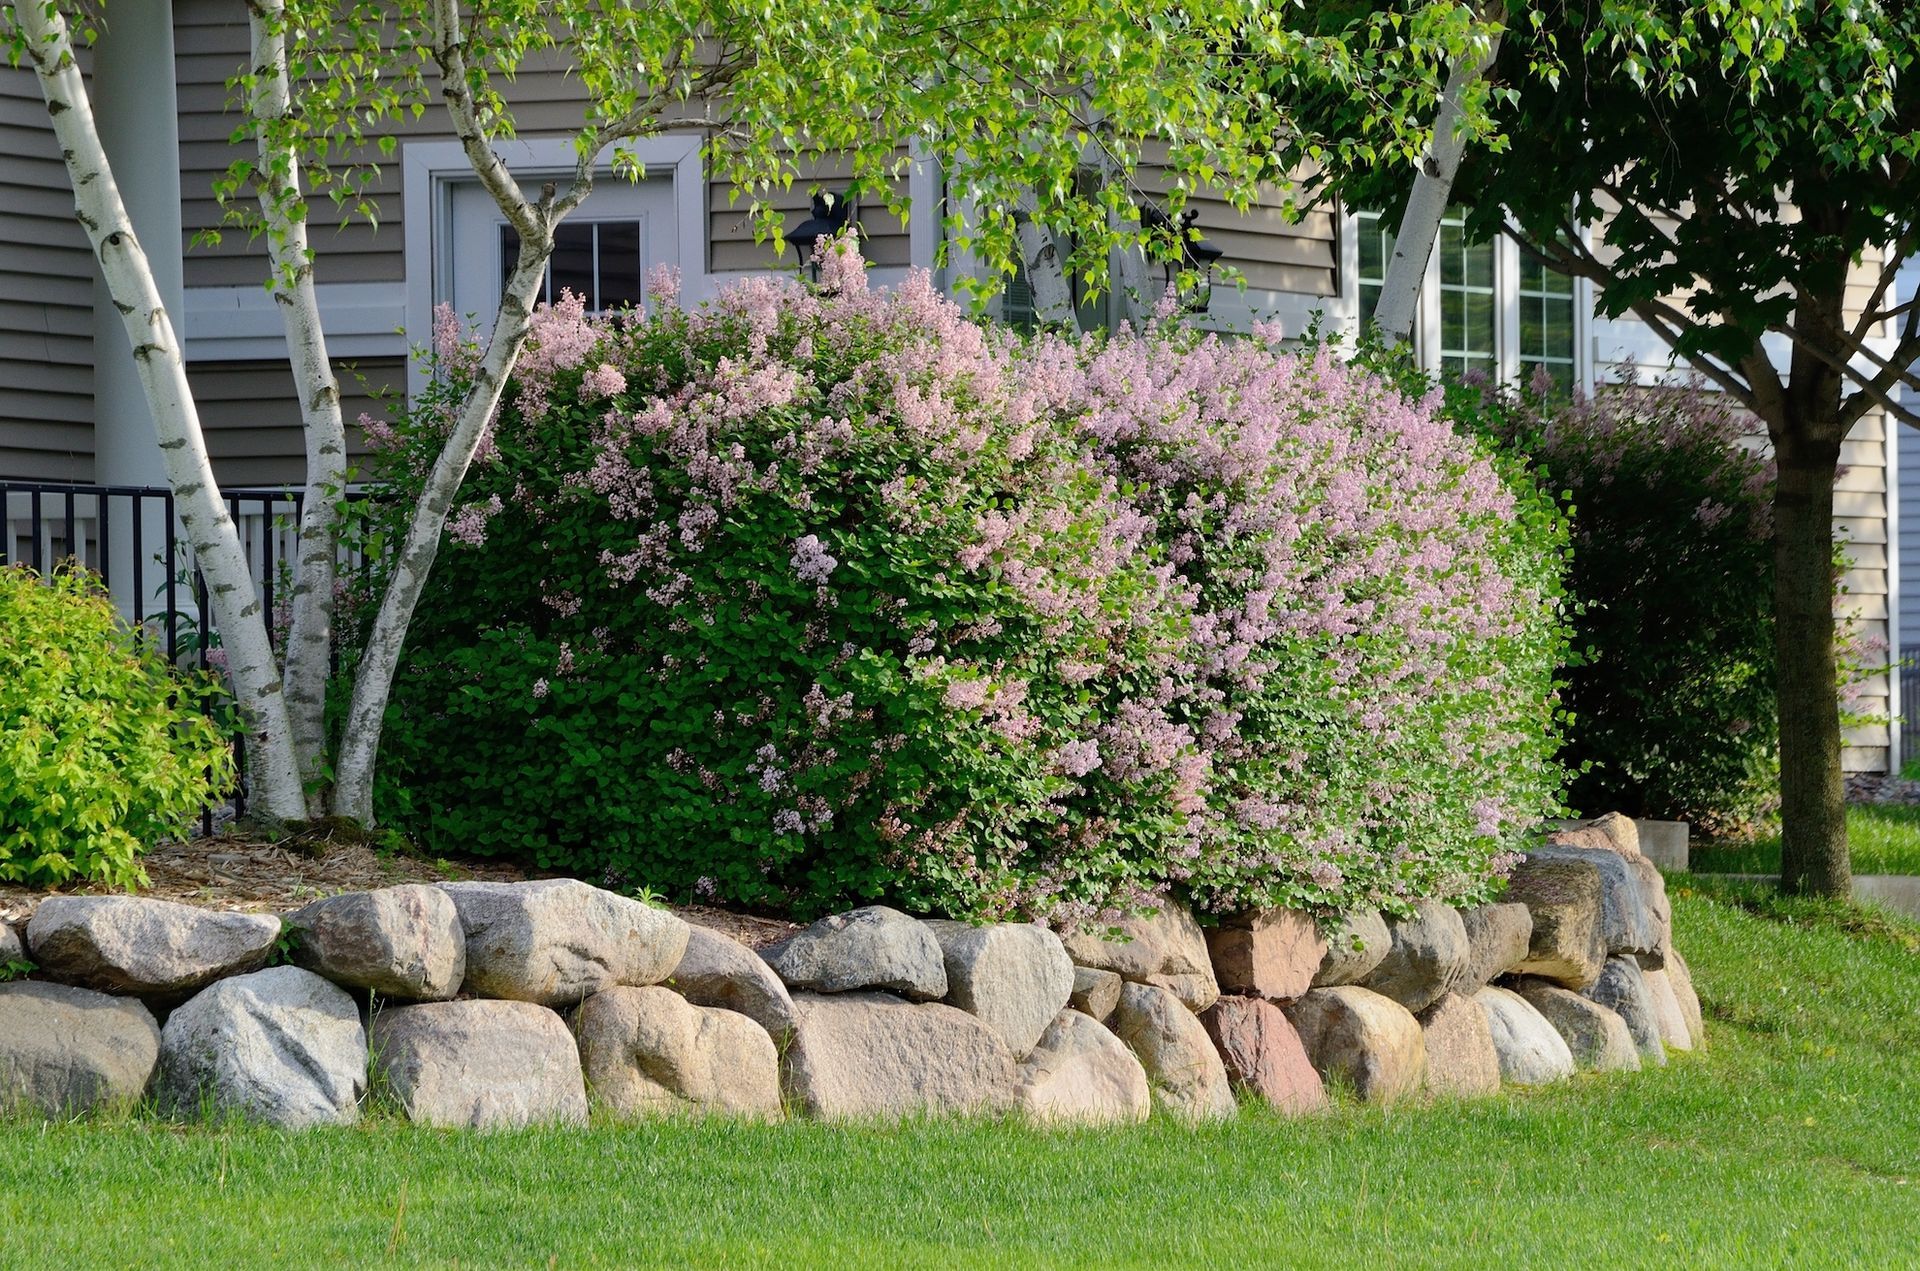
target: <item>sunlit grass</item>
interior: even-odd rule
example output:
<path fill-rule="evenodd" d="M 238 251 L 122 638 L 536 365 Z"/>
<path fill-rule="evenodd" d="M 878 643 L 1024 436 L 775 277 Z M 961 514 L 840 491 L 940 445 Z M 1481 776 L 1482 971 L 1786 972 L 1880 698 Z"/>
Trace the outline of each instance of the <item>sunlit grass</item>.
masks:
<path fill-rule="evenodd" d="M 1898 805 L 1855 805 L 1848 807 L 1847 820 L 1853 872 L 1857 874 L 1920 874 L 1920 806 Z M 1780 842 L 1778 833 L 1746 841 L 1695 842 L 1690 849 L 1690 868 L 1697 873 L 1735 873 L 1778 874 L 1780 866 Z"/>

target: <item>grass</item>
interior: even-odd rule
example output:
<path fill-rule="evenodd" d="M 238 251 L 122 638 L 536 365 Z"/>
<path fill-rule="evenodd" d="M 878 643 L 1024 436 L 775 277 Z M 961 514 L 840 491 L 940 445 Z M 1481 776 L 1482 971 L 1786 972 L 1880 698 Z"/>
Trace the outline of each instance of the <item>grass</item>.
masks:
<path fill-rule="evenodd" d="M 1846 811 L 1853 870 L 1856 874 L 1920 874 L 1920 805 L 1850 805 Z M 1735 873 L 1778 874 L 1780 867 L 1780 841 L 1777 834 L 1745 841 L 1695 843 L 1691 848 L 1689 864 L 1695 873 Z"/>
<path fill-rule="evenodd" d="M 1594 1078 L 1474 1103 L 1362 1109 L 1291 1121 L 1251 1110 L 1232 1124 L 1194 1129 L 1161 1121 L 1105 1132 L 1044 1132 L 1013 1124 L 919 1122 L 891 1128 L 679 1122 L 479 1135 L 420 1131 L 379 1117 L 356 1129 L 291 1135 L 213 1126 L 171 1127 L 147 1118 L 0 1127 L 0 1266 L 142 1265 L 727 1266 L 1775 1266 L 1910 1265 L 1920 1233 L 1920 1015 L 1920 927 L 1829 904 L 1778 900 L 1739 884 L 1675 877 L 1675 921 L 1707 1006 L 1713 1048 L 1641 1074 Z"/>

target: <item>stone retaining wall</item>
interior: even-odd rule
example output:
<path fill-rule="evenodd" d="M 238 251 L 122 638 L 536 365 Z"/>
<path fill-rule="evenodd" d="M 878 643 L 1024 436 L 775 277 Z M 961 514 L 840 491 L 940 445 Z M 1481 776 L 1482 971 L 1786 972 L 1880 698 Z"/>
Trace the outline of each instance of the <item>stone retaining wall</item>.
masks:
<path fill-rule="evenodd" d="M 1324 1107 L 1330 1083 L 1368 1101 L 1475 1094 L 1566 1079 L 1579 1070 L 1635 1069 L 1704 1043 L 1699 1004 L 1673 940 L 1663 879 L 1639 851 L 1630 821 L 1612 817 L 1557 832 L 1516 870 L 1506 902 L 1462 911 L 1425 901 L 1410 920 L 1355 913 L 1332 933 L 1288 912 L 1237 915 L 1208 930 L 1174 908 L 1097 934 L 919 919 L 879 906 L 832 916 L 761 952 L 663 911 L 573 880 L 403 886 L 328 898 L 279 919 L 128 897 L 49 897 L 20 934 L 0 926 L 0 963 L 30 957 L 36 978 L 0 984 L 0 1102 L 62 1115 L 149 1099 L 169 1115 L 232 1114 L 287 1128 L 355 1122 L 375 1092 L 416 1122 L 478 1128 L 585 1119 L 593 1106 L 618 1119 L 690 1110 L 754 1117 L 886 1118 L 917 1113 L 1017 1113 L 1038 1121 L 1108 1122 L 1144 1119 L 1154 1107 L 1188 1120 L 1234 1117 L 1242 1095 L 1294 1114 Z"/>

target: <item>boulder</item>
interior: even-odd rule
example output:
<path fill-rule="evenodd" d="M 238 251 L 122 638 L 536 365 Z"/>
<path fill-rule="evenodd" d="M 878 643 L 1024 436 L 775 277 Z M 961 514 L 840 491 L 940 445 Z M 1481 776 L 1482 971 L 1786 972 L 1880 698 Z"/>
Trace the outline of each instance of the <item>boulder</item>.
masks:
<path fill-rule="evenodd" d="M 1533 923 L 1527 956 L 1509 971 L 1537 976 L 1574 989 L 1584 988 L 1598 978 L 1606 953 L 1601 928 L 1601 879 L 1598 867 L 1583 859 L 1528 857 L 1514 869 L 1507 893 L 1508 900 L 1526 905 Z"/>
<path fill-rule="evenodd" d="M 768 1032 L 747 1016 L 729 1010 L 693 1005 L 667 987 L 613 987 L 594 995 L 580 1006 L 573 1023 L 585 1079 L 592 1098 L 619 1116 L 628 1118 L 669 1113 L 689 1108 L 736 1116 L 779 1119 L 782 1115 L 778 1052 Z"/>
<path fill-rule="evenodd" d="M 1537 1009 L 1516 993 L 1498 986 L 1480 989 L 1473 997 L 1485 1010 L 1503 1082 L 1516 1085 L 1540 1085 L 1566 1079 L 1575 1071 L 1573 1056 L 1566 1041 Z"/>
<path fill-rule="evenodd" d="M 1672 1049 L 1688 1051 L 1693 1048 L 1690 1028 L 1667 970 L 1648 970 L 1643 967 L 1642 974 L 1651 995 L 1655 1017 L 1663 1043 Z"/>
<path fill-rule="evenodd" d="M 1134 1054 L 1146 1072 L 1154 1103 L 1177 1117 L 1192 1121 L 1233 1117 L 1238 1111 L 1221 1057 L 1197 1017 L 1171 990 L 1155 985 L 1130 982 L 1123 987 L 1113 1029 Z"/>
<path fill-rule="evenodd" d="M 1312 981 L 1312 987 L 1333 987 L 1357 983 L 1373 971 L 1385 957 L 1392 941 L 1385 921 L 1376 910 L 1363 910 L 1344 915 L 1340 922 L 1326 937 L 1327 951 Z"/>
<path fill-rule="evenodd" d="M 921 1113 L 1002 1113 L 1016 1105 L 1016 1065 L 1002 1038 L 971 1014 L 941 1003 L 913 1003 L 885 993 L 853 992 L 828 995 L 802 992 L 792 995 L 799 1025 L 794 1043 L 781 1058 L 784 1091 L 810 1115 L 827 1119 L 896 1118 Z"/>
<path fill-rule="evenodd" d="M 1310 1059 L 1324 1081 L 1346 1084 L 1361 1100 L 1390 1104 L 1421 1089 L 1427 1065 L 1423 1031 L 1413 1015 L 1397 1002 L 1363 987 L 1345 985 L 1314 989 L 1286 1010 Z"/>
<path fill-rule="evenodd" d="M 1639 828 L 1633 820 L 1617 812 L 1610 812 L 1594 819 L 1562 826 L 1548 834 L 1547 842 L 1608 850 L 1629 859 L 1642 857 Z"/>
<path fill-rule="evenodd" d="M 975 1016 L 1002 1037 L 1018 1061 L 1026 1058 L 1071 998 L 1075 970 L 1057 934 L 1036 924 L 1010 923 L 977 926 L 939 919 L 925 924 L 940 944 L 948 987 L 946 1002 Z"/>
<path fill-rule="evenodd" d="M 281 932 L 281 921 L 273 915 L 220 912 L 166 901 L 130 896 L 54 896 L 41 902 L 26 927 L 31 959 L 51 978 L 98 990 L 178 1001 L 217 979 L 250 971 L 262 966 Z"/>
<path fill-rule="evenodd" d="M 1469 951 L 1467 962 L 1454 982 L 1453 991 L 1470 995 L 1526 960 L 1531 944 L 1533 919 L 1526 905 L 1515 903 L 1478 905 L 1461 911 L 1462 924 L 1467 936 Z"/>
<path fill-rule="evenodd" d="M 1608 956 L 1637 955 L 1659 957 L 1668 939 L 1657 918 L 1657 910 L 1642 884 L 1641 869 L 1612 848 L 1579 847 L 1551 842 L 1527 853 L 1529 860 L 1579 860 L 1593 865 L 1601 880 L 1600 937 Z M 1640 859 L 1660 889 L 1659 898 L 1664 906 L 1664 886 L 1657 869 Z"/>
<path fill-rule="evenodd" d="M 756 1022 L 779 1046 L 787 1043 L 795 1026 L 794 1008 L 785 985 L 761 957 L 745 945 L 722 934 L 690 923 L 686 951 L 671 978 L 671 985 L 692 1004 L 737 1012 Z"/>
<path fill-rule="evenodd" d="M 1072 930 L 1061 937 L 1073 964 L 1111 971 L 1132 982 L 1144 982 L 1155 976 L 1202 976 L 1211 982 L 1213 973 L 1205 936 L 1188 909 L 1166 900 L 1155 914 L 1124 917 L 1109 927 L 1092 930 Z M 1219 995 L 1216 984 L 1212 995 Z"/>
<path fill-rule="evenodd" d="M 1089 967 L 1074 967 L 1074 982 L 1069 1001 L 1073 1008 L 1103 1023 L 1111 1017 L 1117 1007 L 1124 980 L 1116 973 Z"/>
<path fill-rule="evenodd" d="M 576 1042 L 559 1014 L 541 1005 L 518 1000 L 460 1000 L 384 1009 L 374 1019 L 372 1034 L 375 1078 L 413 1122 L 449 1128 L 496 1129 L 551 1122 L 584 1123 L 588 1108 Z"/>
<path fill-rule="evenodd" d="M 19 934 L 11 925 L 0 921 L 0 969 L 10 964 L 26 960 L 25 946 Z"/>
<path fill-rule="evenodd" d="M 1218 985 L 1211 971 L 1204 973 L 1162 974 L 1146 976 L 1137 982 L 1167 989 L 1190 1011 L 1197 1014 L 1211 1006 L 1220 996 Z"/>
<path fill-rule="evenodd" d="M 1623 1019 L 1618 1014 L 1574 992 L 1541 980 L 1522 980 L 1515 990 L 1549 1022 L 1566 1043 L 1578 1070 L 1600 1072 L 1640 1070 L 1640 1055 Z"/>
<path fill-rule="evenodd" d="M 1307 992 L 1327 953 L 1327 943 L 1312 916 L 1295 910 L 1248 911 L 1228 917 L 1221 926 L 1205 933 L 1215 979 L 1222 992 L 1258 996 L 1278 1003 L 1296 1000 Z"/>
<path fill-rule="evenodd" d="M 314 973 L 294 966 L 277 966 L 223 980 L 202 991 L 170 1014 L 162 1031 L 155 1090 L 163 1110 L 192 1117 L 204 1109 L 287 1129 L 357 1123 L 368 1080 L 368 1043 L 358 1010 L 350 994 Z"/>
<path fill-rule="evenodd" d="M 520 883 L 472 882 L 439 884 L 453 902 L 466 935 L 465 990 L 477 996 L 524 1001 L 546 1006 L 572 1006 L 608 986 L 657 984 L 670 976 L 681 961 L 688 939 L 687 923 L 671 913 L 575 880 L 555 879 Z"/>
<path fill-rule="evenodd" d="M 1146 1120 L 1152 1107 L 1148 1077 L 1140 1062 L 1113 1033 L 1082 1011 L 1065 1009 L 1054 1018 L 1017 1074 L 1016 1100 L 1028 1118 L 1040 1122 L 1090 1124 Z"/>
<path fill-rule="evenodd" d="M 1693 1049 L 1705 1049 L 1706 1037 L 1702 1006 L 1691 977 L 1690 968 L 1677 949 L 1669 948 L 1666 969 L 1687 1029 Z"/>
<path fill-rule="evenodd" d="M 1414 901 L 1414 917 L 1388 919 L 1389 945 L 1384 959 L 1360 982 L 1362 986 L 1394 1000 L 1416 1013 L 1446 993 L 1466 967 L 1469 955 L 1468 938 L 1459 912 L 1443 902 L 1431 900 Z"/>
<path fill-rule="evenodd" d="M 939 944 L 927 925 L 895 909 L 874 905 L 827 917 L 760 953 L 789 988 L 819 993 L 888 990 L 919 1002 L 945 998 L 948 988 L 944 957 Z"/>
<path fill-rule="evenodd" d="M 1643 1061 L 1659 1066 L 1665 1064 L 1666 1058 L 1659 1020 L 1651 991 L 1639 966 L 1628 957 L 1608 958 L 1597 980 L 1584 990 L 1584 996 L 1616 1013 L 1622 1018 Z"/>
<path fill-rule="evenodd" d="M 37 1108 L 51 1116 L 67 1116 L 97 1108 L 136 1104 L 146 1091 L 159 1054 L 160 1035 L 151 1012 L 138 1001 L 59 984 L 21 981 L 0 983 L 0 1114 L 21 1107 Z"/>
<path fill-rule="evenodd" d="M 1328 1104 L 1323 1082 L 1310 1061 L 1295 1029 L 1278 1007 L 1258 997 L 1224 996 L 1199 1017 L 1221 1058 L 1233 1087 L 1246 1091 L 1283 1113 L 1296 1114 L 1320 1110 Z"/>
<path fill-rule="evenodd" d="M 287 917 L 287 925 L 297 931 L 293 952 L 294 963 L 340 985 L 409 1000 L 446 1000 L 459 991 L 466 969 L 466 937 L 452 898 L 441 888 L 419 884 L 408 884 L 377 890 L 333 896 L 302 907 Z"/>
<path fill-rule="evenodd" d="M 1501 1084 L 1501 1069 L 1486 1011 L 1474 997 L 1451 991 L 1441 996 L 1417 1016 L 1422 1030 L 1426 1057 L 1426 1087 L 1436 1094 L 1466 1098 L 1497 1094 Z"/>

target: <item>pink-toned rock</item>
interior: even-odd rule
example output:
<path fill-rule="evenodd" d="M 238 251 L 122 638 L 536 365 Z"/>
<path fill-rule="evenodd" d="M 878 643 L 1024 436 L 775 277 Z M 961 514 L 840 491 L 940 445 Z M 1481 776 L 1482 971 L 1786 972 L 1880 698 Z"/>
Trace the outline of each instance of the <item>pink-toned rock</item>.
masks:
<path fill-rule="evenodd" d="M 1472 997 L 1450 992 L 1439 998 L 1418 1015 L 1424 1036 L 1427 1060 L 1426 1081 L 1428 1089 L 1437 1094 L 1459 1097 L 1475 1097 L 1497 1093 L 1501 1084 L 1500 1066 L 1485 1008 Z"/>
<path fill-rule="evenodd" d="M 1642 970 L 1654 1005 L 1654 1012 L 1662 1040 L 1667 1047 L 1677 1050 L 1687 1051 L 1693 1048 L 1691 1031 L 1668 972 L 1663 970 Z"/>
<path fill-rule="evenodd" d="M 1200 1017 L 1220 1054 L 1230 1080 L 1283 1113 L 1307 1113 L 1326 1107 L 1327 1100 L 1322 1080 L 1309 1059 L 1295 1029 L 1279 1008 L 1257 997 L 1223 996 Z"/>
<path fill-rule="evenodd" d="M 1547 836 L 1547 843 L 1610 850 L 1630 860 L 1642 858 L 1638 828 L 1633 820 L 1617 812 L 1609 812 L 1599 817 L 1554 831 Z"/>
<path fill-rule="evenodd" d="M 1215 975 L 1222 993 L 1247 994 L 1277 1002 L 1293 1001 L 1307 993 L 1328 949 L 1314 919 L 1297 910 L 1263 910 L 1234 915 L 1206 934 Z"/>
<path fill-rule="evenodd" d="M 1691 977 L 1690 968 L 1677 949 L 1669 948 L 1666 970 L 1687 1027 L 1692 1049 L 1699 1050 L 1706 1047 L 1703 1009 Z"/>
<path fill-rule="evenodd" d="M 1398 1003 L 1378 993 L 1354 985 L 1314 989 L 1285 1011 L 1322 1080 L 1344 1082 L 1362 1101 L 1392 1103 L 1421 1089 L 1427 1064 L 1422 1029 L 1414 1016 Z"/>

